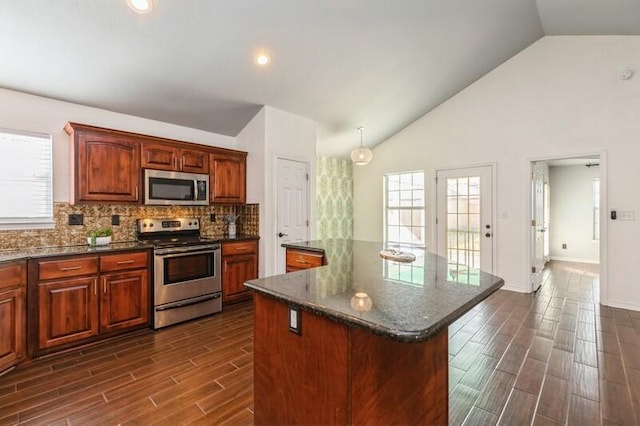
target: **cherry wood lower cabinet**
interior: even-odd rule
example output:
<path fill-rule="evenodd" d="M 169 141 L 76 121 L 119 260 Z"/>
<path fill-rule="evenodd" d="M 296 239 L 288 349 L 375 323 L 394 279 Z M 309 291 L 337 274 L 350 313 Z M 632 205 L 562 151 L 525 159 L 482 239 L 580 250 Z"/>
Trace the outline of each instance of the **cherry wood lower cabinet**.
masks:
<path fill-rule="evenodd" d="M 222 281 L 223 303 L 231 303 L 249 299 L 253 296 L 244 286 L 244 282 L 248 280 L 258 278 L 258 240 L 247 240 L 249 241 L 227 242 L 222 242 Z"/>
<path fill-rule="evenodd" d="M 126 329 L 136 326 L 149 324 L 149 280 L 147 269 L 105 275 L 101 277 L 102 283 L 102 290 L 100 304 L 100 332 L 103 333 Z"/>
<path fill-rule="evenodd" d="M 316 267 L 326 265 L 326 263 L 323 252 L 286 248 L 286 271 L 287 273 Z"/>
<path fill-rule="evenodd" d="M 90 338 L 98 335 L 97 275 L 95 276 L 67 279 L 38 284 L 38 320 L 40 326 L 38 332 L 38 349 L 45 349 Z"/>
<path fill-rule="evenodd" d="M 25 307 L 26 273 L 26 261 L 14 261 L 0 264 L 0 372 L 17 364 L 25 358 L 26 350 L 26 311 Z"/>
<path fill-rule="evenodd" d="M 300 311 L 300 335 L 289 330 L 289 304 L 255 292 L 254 297 L 254 424 L 322 424 L 327 425 L 350 424 L 421 424 L 446 425 L 448 420 L 448 332 L 446 328 L 427 341 L 416 343 L 403 343 L 391 340 L 304 310 Z"/>
<path fill-rule="evenodd" d="M 29 260 L 29 327 L 28 351 L 31 356 L 37 356 L 89 342 L 131 328 L 148 326 L 150 317 L 149 278 L 149 252 L 146 250 L 87 256 L 72 256 Z"/>

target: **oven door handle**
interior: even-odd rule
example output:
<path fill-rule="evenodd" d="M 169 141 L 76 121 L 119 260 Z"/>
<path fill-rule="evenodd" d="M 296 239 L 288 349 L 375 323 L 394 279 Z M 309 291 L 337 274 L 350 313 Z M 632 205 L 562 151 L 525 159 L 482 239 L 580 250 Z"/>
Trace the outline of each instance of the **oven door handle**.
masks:
<path fill-rule="evenodd" d="M 209 300 L 216 299 L 221 297 L 221 293 L 220 292 L 216 293 L 189 299 L 176 302 L 170 303 L 155 307 L 155 311 L 161 311 L 179 308 L 201 303 Z"/>
<path fill-rule="evenodd" d="M 174 253 L 160 254 L 156 253 L 156 256 L 164 259 L 169 258 L 183 257 L 192 255 L 197 254 L 214 254 L 220 252 L 219 248 L 215 249 L 193 250 L 184 251 L 178 253 Z"/>

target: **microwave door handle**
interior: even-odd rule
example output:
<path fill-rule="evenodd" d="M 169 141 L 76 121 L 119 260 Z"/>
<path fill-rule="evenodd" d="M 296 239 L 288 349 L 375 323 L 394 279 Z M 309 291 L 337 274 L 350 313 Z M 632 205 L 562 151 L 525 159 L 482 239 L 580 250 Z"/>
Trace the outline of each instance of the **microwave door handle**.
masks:
<path fill-rule="evenodd" d="M 194 179 L 194 197 L 195 201 L 200 201 L 199 194 L 198 184 L 198 180 L 196 179 Z"/>

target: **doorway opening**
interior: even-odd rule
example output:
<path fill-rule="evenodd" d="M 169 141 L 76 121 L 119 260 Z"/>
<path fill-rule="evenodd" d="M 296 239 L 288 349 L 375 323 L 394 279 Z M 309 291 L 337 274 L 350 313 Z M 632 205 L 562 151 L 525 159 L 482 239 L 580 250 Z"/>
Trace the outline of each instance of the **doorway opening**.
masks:
<path fill-rule="evenodd" d="M 606 253 L 602 252 L 600 242 L 605 234 L 602 217 L 604 211 L 603 198 L 604 163 L 602 154 L 544 159 L 530 162 L 531 179 L 530 214 L 529 232 L 530 240 L 530 280 L 532 293 L 538 291 L 550 277 L 550 263 L 557 262 L 593 265 L 593 271 L 605 271 Z M 601 300 L 604 285 L 601 272 L 598 272 L 595 296 L 596 301 Z M 576 290 L 580 287 L 580 283 L 575 283 Z"/>

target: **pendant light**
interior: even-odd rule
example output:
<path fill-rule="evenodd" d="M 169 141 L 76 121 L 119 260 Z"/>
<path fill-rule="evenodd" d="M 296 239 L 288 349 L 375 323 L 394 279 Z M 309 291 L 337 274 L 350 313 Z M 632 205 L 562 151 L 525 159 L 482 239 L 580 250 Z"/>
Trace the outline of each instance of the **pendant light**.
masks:
<path fill-rule="evenodd" d="M 364 128 L 359 126 L 358 130 L 360 133 L 360 147 L 352 151 L 351 156 L 351 160 L 357 165 L 366 165 L 373 159 L 373 154 L 371 150 L 367 148 L 363 147 L 363 134 Z"/>

